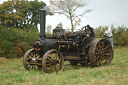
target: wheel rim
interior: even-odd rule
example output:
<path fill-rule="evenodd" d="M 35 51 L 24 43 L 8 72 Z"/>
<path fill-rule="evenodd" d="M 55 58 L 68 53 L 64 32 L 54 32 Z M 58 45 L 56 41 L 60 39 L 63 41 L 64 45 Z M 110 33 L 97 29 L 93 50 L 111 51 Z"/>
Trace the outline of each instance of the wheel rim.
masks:
<path fill-rule="evenodd" d="M 112 49 L 110 43 L 106 40 L 105 39 L 100 41 L 97 43 L 95 50 L 96 48 L 95 53 L 95 55 L 94 59 L 96 62 L 97 66 L 103 66 L 109 64 L 111 61 L 112 52 L 111 49 Z"/>
<path fill-rule="evenodd" d="M 36 59 L 39 58 L 39 53 L 38 53 L 33 49 L 31 49 L 27 51 L 24 56 L 23 63 L 25 69 L 27 69 L 27 70 L 40 68 L 41 65 L 32 64 L 36 62 L 35 58 Z"/>
<path fill-rule="evenodd" d="M 48 73 L 55 72 L 56 72 L 62 69 L 64 61 L 64 59 L 62 55 L 59 51 L 52 49 L 54 50 L 50 50 L 45 53 L 43 57 L 42 64 L 42 65 L 44 72 Z"/>

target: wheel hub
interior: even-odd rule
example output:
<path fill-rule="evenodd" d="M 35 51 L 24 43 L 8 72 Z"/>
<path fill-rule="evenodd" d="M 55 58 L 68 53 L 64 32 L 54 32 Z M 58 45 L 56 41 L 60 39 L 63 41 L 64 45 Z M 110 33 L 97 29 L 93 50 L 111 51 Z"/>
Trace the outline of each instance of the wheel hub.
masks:
<path fill-rule="evenodd" d="M 52 65 L 57 65 L 57 62 L 54 58 L 52 61 Z"/>
<path fill-rule="evenodd" d="M 31 62 L 36 63 L 37 62 L 35 58 L 32 58 Z"/>

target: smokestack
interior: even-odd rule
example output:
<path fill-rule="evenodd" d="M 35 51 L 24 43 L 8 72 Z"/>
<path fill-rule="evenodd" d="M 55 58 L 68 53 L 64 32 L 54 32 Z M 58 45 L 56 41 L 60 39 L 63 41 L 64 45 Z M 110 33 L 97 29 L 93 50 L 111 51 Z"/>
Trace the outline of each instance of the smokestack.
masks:
<path fill-rule="evenodd" d="M 39 34 L 40 38 L 45 38 L 46 37 L 45 34 L 45 28 L 46 16 L 46 10 L 42 9 L 40 11 L 40 36 Z"/>

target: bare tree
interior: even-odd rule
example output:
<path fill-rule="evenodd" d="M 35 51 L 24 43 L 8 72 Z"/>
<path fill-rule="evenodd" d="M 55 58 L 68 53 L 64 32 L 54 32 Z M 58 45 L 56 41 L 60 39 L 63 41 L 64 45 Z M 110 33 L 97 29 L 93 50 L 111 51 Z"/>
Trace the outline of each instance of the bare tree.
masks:
<path fill-rule="evenodd" d="M 50 0 L 50 8 L 52 9 L 53 13 L 54 13 L 62 14 L 67 17 L 68 20 L 70 20 L 71 26 L 72 33 L 75 27 L 76 28 L 79 24 L 80 26 L 81 18 L 82 17 L 87 13 L 93 11 L 89 9 L 88 9 L 84 11 L 84 9 L 82 13 L 79 13 L 77 12 L 78 8 L 84 7 L 88 5 L 88 3 L 81 2 L 83 1 L 81 0 Z"/>

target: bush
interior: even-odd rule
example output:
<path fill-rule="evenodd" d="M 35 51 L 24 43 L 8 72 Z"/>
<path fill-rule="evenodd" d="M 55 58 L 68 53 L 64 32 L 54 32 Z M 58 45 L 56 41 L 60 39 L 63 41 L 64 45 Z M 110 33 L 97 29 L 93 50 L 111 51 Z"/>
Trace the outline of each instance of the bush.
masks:
<path fill-rule="evenodd" d="M 14 44 L 14 43 L 7 40 L 3 40 L 0 45 L 1 50 L 3 54 L 1 55 L 8 57 L 10 57 L 8 55 L 11 49 L 13 48 Z"/>
<path fill-rule="evenodd" d="M 30 30 L 24 31 L 20 29 L 14 28 L 12 28 L 8 29 L 3 27 L 4 28 L 0 28 L 1 32 L 0 30 L 0 42 L 1 40 L 0 49 L 0 56 L 3 57 L 11 58 L 14 57 L 22 57 L 27 50 L 31 48 L 32 48 L 34 41 L 38 38 L 39 32 L 36 30 Z M 0 26 L 1 27 L 3 26 Z"/>
<path fill-rule="evenodd" d="M 97 38 L 98 38 L 102 37 L 100 36 L 103 35 L 104 31 L 105 31 L 103 26 L 99 26 L 98 28 L 95 28 L 95 33 Z"/>

